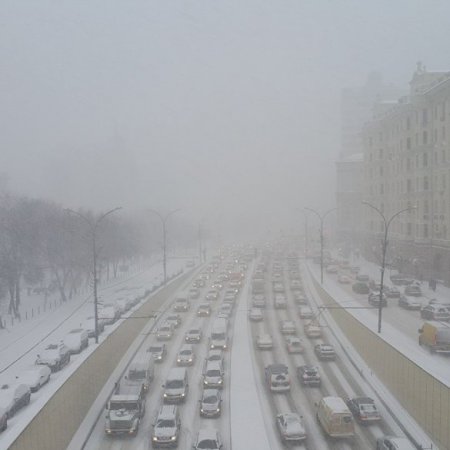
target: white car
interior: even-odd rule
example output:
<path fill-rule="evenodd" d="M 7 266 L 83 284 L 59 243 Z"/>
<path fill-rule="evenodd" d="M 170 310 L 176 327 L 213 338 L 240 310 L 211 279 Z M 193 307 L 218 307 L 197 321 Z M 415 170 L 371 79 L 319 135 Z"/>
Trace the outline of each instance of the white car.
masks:
<path fill-rule="evenodd" d="M 257 348 L 261 350 L 269 350 L 273 348 L 273 340 L 271 335 L 266 333 L 257 336 L 256 343 Z"/>
<path fill-rule="evenodd" d="M 290 412 L 291 413 L 279 414 L 276 417 L 276 423 L 281 437 L 283 441 L 288 442 L 294 442 L 296 443 L 304 441 L 306 438 L 306 432 L 304 424 L 302 418 L 298 414 Z"/>
<path fill-rule="evenodd" d="M 29 404 L 30 400 L 31 392 L 29 386 L 23 383 L 12 383 L 10 384 L 5 384 L 0 387 L 0 409 L 5 411 L 8 418 L 12 417 L 19 409 Z"/>
<path fill-rule="evenodd" d="M 301 340 L 297 337 L 292 336 L 288 336 L 286 339 L 286 345 L 288 353 L 303 353 L 304 351 L 304 346 Z"/>
<path fill-rule="evenodd" d="M 258 321 L 262 321 L 263 319 L 263 314 L 260 308 L 251 308 L 249 312 L 249 320 L 257 322 Z"/>
<path fill-rule="evenodd" d="M 199 430 L 196 438 L 195 443 L 193 447 L 194 450 L 218 450 L 223 448 L 223 446 L 219 431 L 215 429 L 209 428 L 203 428 Z"/>
<path fill-rule="evenodd" d="M 32 393 L 37 391 L 44 385 L 49 381 L 51 374 L 51 370 L 48 366 L 44 365 L 37 366 L 31 367 L 20 372 L 20 375 L 16 376 L 16 382 L 27 385 L 30 389 Z"/>
<path fill-rule="evenodd" d="M 66 347 L 64 343 L 58 344 L 49 344 L 41 353 L 37 355 L 36 364 L 39 365 L 46 365 L 50 368 L 53 373 L 60 370 L 66 365 L 70 362 L 70 350 Z"/>
<path fill-rule="evenodd" d="M 63 341 L 69 350 L 71 354 L 75 354 L 79 353 L 83 350 L 88 347 L 89 337 L 88 330 L 82 328 L 78 328 L 70 331 L 65 337 Z"/>
<path fill-rule="evenodd" d="M 287 307 L 286 297 L 282 294 L 276 294 L 275 296 L 274 303 L 274 307 L 277 309 L 286 309 Z"/>
<path fill-rule="evenodd" d="M 301 306 L 299 309 L 299 317 L 303 319 L 309 319 L 313 317 L 313 310 L 308 306 Z"/>
<path fill-rule="evenodd" d="M 190 344 L 184 344 L 178 353 L 177 358 L 177 365 L 183 366 L 188 365 L 193 365 L 195 360 L 195 356 L 193 348 L 194 347 Z"/>
<path fill-rule="evenodd" d="M 188 330 L 185 335 L 185 341 L 189 343 L 199 343 L 201 340 L 202 336 L 202 332 L 200 328 L 193 328 L 189 330 Z"/>
<path fill-rule="evenodd" d="M 296 329 L 295 324 L 292 320 L 282 320 L 279 325 L 279 327 L 281 334 L 294 334 L 296 333 Z"/>

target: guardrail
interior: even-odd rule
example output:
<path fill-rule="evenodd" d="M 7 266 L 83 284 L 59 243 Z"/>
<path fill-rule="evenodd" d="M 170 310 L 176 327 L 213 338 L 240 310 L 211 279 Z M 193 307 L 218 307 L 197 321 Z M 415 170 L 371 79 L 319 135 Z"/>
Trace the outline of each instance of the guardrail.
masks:
<path fill-rule="evenodd" d="M 392 345 L 383 339 L 376 333 L 369 329 L 349 312 L 342 308 L 313 276 L 314 287 L 325 305 L 329 307 L 328 311 L 352 345 L 371 369 L 397 399 L 405 409 L 430 436 L 440 449 L 450 449 L 450 388 L 434 377 L 421 367 L 409 359 Z"/>

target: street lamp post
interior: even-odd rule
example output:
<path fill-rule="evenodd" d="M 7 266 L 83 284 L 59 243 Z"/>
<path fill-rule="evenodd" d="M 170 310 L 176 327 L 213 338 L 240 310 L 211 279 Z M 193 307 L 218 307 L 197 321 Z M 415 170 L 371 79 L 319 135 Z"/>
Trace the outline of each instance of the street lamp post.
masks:
<path fill-rule="evenodd" d="M 382 243 L 382 259 L 381 268 L 380 289 L 378 311 L 378 333 L 381 333 L 382 317 L 382 302 L 384 286 L 384 276 L 385 270 L 386 256 L 388 241 L 388 233 L 389 227 L 394 218 L 400 214 L 404 212 L 409 211 L 416 209 L 416 207 L 409 207 L 401 210 L 392 215 L 389 219 L 385 217 L 381 210 L 368 202 L 361 202 L 374 210 L 382 217 L 384 224 L 384 237 Z"/>
<path fill-rule="evenodd" d="M 167 215 L 162 215 L 161 213 L 156 210 L 152 209 L 149 209 L 150 212 L 152 212 L 157 215 L 160 219 L 162 224 L 163 238 L 163 267 L 164 281 L 164 285 L 166 285 L 167 279 L 167 236 L 166 223 L 169 217 L 175 213 L 179 211 L 179 209 L 173 210 L 166 214 Z"/>
<path fill-rule="evenodd" d="M 332 208 L 328 210 L 324 213 L 322 215 L 314 209 L 313 208 L 305 207 L 305 210 L 313 212 L 319 218 L 320 224 L 320 244 L 321 252 L 320 256 L 321 276 L 321 284 L 323 284 L 323 249 L 324 245 L 323 226 L 325 217 L 330 213 L 336 210 L 338 208 Z"/>
<path fill-rule="evenodd" d="M 95 344 L 98 344 L 98 304 L 97 281 L 97 260 L 98 256 L 97 252 L 96 239 L 97 229 L 102 220 L 106 218 L 109 215 L 121 209 L 121 207 L 117 207 L 111 210 L 110 210 L 98 217 L 95 221 L 88 217 L 76 211 L 69 209 L 65 209 L 68 213 L 73 214 L 81 218 L 86 222 L 89 227 L 91 233 L 92 239 L 93 267 L 93 283 L 94 305 Z"/>

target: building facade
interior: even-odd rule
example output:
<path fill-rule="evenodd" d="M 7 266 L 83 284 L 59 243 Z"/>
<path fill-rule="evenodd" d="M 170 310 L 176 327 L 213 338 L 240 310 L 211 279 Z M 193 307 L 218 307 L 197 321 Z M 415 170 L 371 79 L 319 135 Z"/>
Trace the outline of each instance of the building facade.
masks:
<path fill-rule="evenodd" d="M 402 97 L 395 104 L 379 102 L 374 109 L 374 117 L 363 127 L 363 188 L 364 198 L 383 213 L 387 220 L 401 210 L 410 208 L 393 219 L 389 229 L 389 249 L 388 260 L 401 269 L 412 272 L 418 277 L 442 279 L 450 283 L 450 141 L 447 136 L 450 131 L 450 72 L 429 72 L 419 63 L 411 81 L 409 96 Z M 380 243 L 384 228 L 384 222 L 379 214 L 368 206 L 363 216 L 362 232 L 365 238 L 365 251 L 368 257 L 373 256 L 380 252 Z"/>

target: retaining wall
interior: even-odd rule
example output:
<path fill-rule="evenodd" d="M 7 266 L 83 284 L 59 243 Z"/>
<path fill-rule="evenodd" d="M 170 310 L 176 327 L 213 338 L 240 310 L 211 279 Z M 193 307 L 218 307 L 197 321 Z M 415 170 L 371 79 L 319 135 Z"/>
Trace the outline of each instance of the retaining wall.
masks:
<path fill-rule="evenodd" d="M 138 336 L 151 316 L 160 308 L 164 301 L 178 289 L 190 274 L 186 274 L 174 281 L 170 285 L 153 295 L 127 319 L 114 330 L 82 364 L 52 397 L 9 448 L 11 450 L 62 450 L 66 448 L 101 390 L 130 345 Z"/>
<path fill-rule="evenodd" d="M 450 448 L 450 388 L 435 378 L 396 349 L 374 332 L 369 329 L 346 310 L 341 308 L 329 308 L 329 312 L 342 331 L 368 365 L 408 412 L 432 438 L 441 450 Z M 317 282 L 312 276 L 317 291 L 321 297 L 325 306 L 340 306 Z"/>

